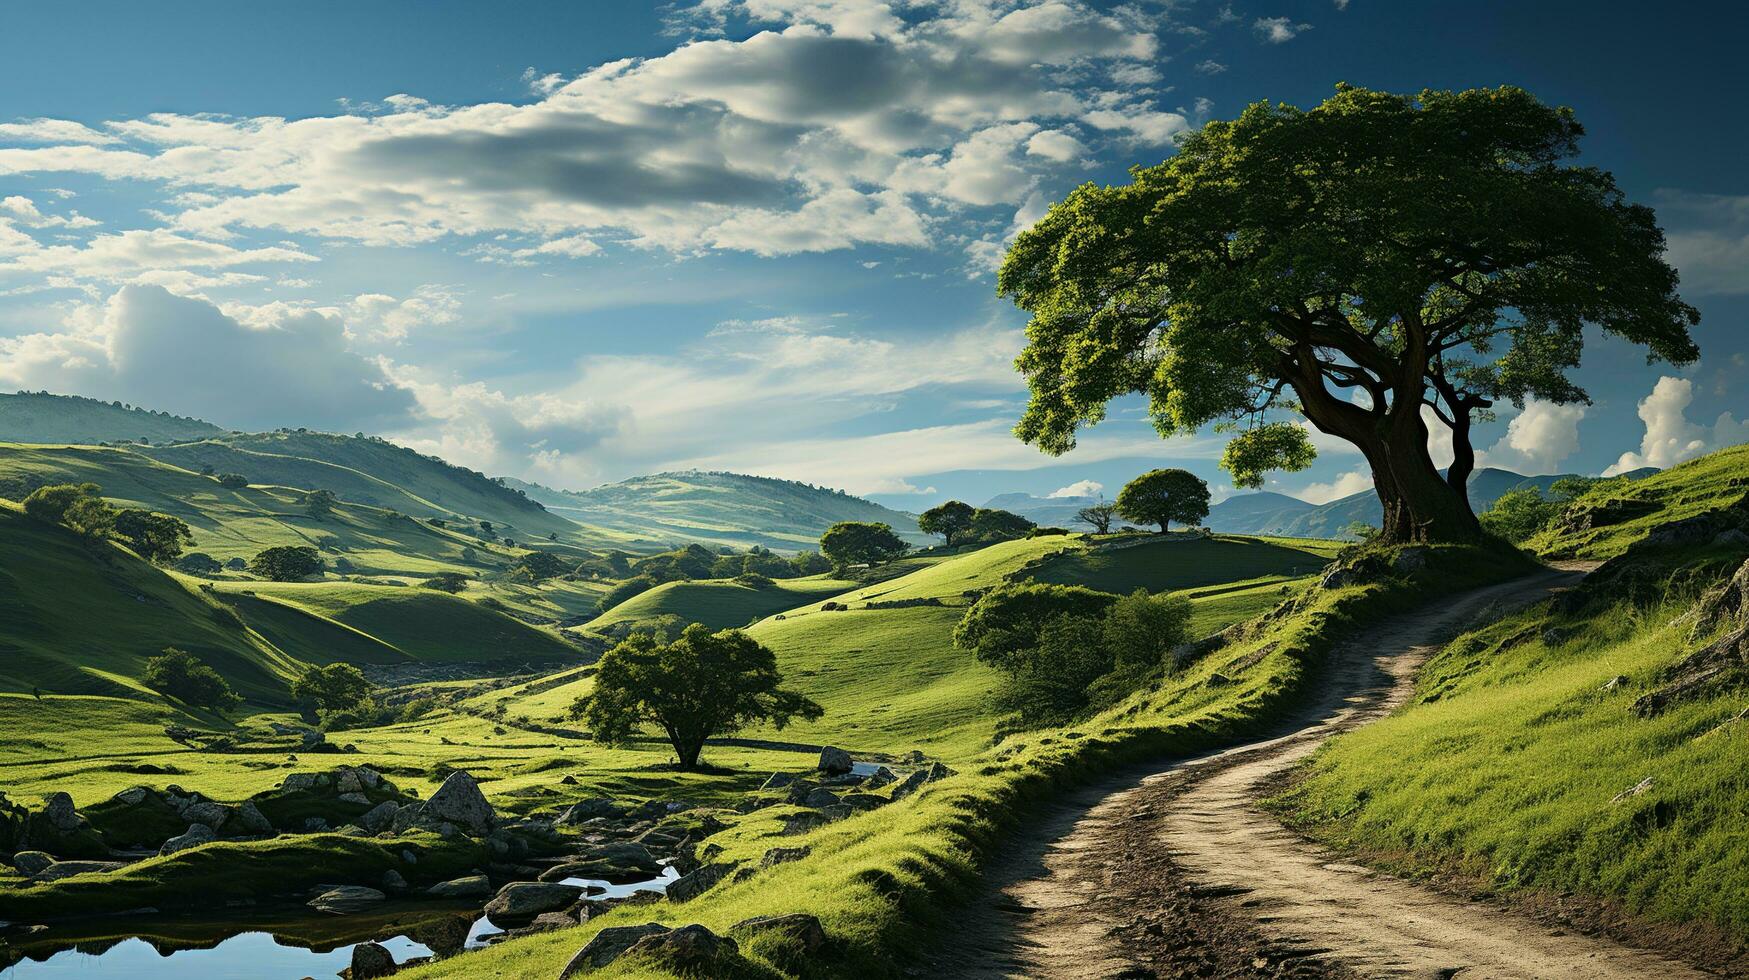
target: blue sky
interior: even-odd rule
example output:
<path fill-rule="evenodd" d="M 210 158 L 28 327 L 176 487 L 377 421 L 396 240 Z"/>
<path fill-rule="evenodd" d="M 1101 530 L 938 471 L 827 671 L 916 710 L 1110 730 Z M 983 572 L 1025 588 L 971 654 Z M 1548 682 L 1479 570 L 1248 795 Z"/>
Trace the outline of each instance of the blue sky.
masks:
<path fill-rule="evenodd" d="M 1657 207 L 1689 300 L 1703 311 L 1700 364 L 1673 370 L 1617 342 L 1593 342 L 1580 375 L 1595 404 L 1509 409 L 1478 435 L 1485 461 L 1531 473 L 1666 464 L 1748 437 L 1749 139 L 1722 107 L 1749 89 L 1740 47 L 1749 19 L 1735 4 L 1684 4 L 1680 18 L 1636 4 L 1383 2 L 1379 0 L 1088 4 L 1059 0 L 708 0 L 659 8 L 640 3 L 11 4 L 0 43 L 0 387 L 76 392 L 197 415 L 240 429 L 286 425 L 375 432 L 486 471 L 576 488 L 670 467 L 722 468 L 812 480 L 916 510 L 943 499 L 1121 483 L 1155 465 L 1187 465 L 1220 486 L 1218 436 L 1162 441 L 1126 403 L 1067 457 L 1046 458 L 1008 435 L 1025 393 L 1011 366 L 1023 317 L 994 296 L 992 268 L 1009 236 L 1081 180 L 1120 181 L 1128 165 L 1165 159 L 1177 134 L 1262 98 L 1314 105 L 1341 80 L 1395 91 L 1514 83 L 1575 110 L 1588 131 L 1582 160 L 1612 170 L 1632 197 Z M 1315 467 L 1271 486 L 1318 501 L 1367 486 L 1357 456 L 1331 444 Z"/>

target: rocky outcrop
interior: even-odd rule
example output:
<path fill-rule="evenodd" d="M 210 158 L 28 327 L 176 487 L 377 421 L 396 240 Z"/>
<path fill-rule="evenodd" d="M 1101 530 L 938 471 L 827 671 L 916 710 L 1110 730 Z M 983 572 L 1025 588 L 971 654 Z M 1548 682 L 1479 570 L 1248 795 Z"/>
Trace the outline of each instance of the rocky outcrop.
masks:
<path fill-rule="evenodd" d="M 23 875 L 32 876 L 40 873 L 55 863 L 55 857 L 43 851 L 18 851 L 12 858 L 12 866 Z"/>
<path fill-rule="evenodd" d="M 408 804 L 396 813 L 392 827 L 398 832 L 415 828 L 432 830 L 440 833 L 457 831 L 478 837 L 488 836 L 498 824 L 498 815 L 479 788 L 476 780 L 468 773 L 457 771 L 452 773 L 427 802 Z"/>
<path fill-rule="evenodd" d="M 39 882 L 53 882 L 80 875 L 112 872 L 125 868 L 127 864 L 119 862 L 79 860 L 55 861 L 32 877 Z"/>
<path fill-rule="evenodd" d="M 818 768 L 823 772 L 829 775 L 835 775 L 849 773 L 853 770 L 853 761 L 848 753 L 841 749 L 834 747 L 829 746 L 822 748 L 819 759 Z"/>
<path fill-rule="evenodd" d="M 607 966 L 634 946 L 645 939 L 672 931 L 669 926 L 652 922 L 640 925 L 612 927 L 601 930 L 570 959 L 559 975 L 559 980 L 566 980 L 573 976 Z"/>
<path fill-rule="evenodd" d="M 746 936 L 776 934 L 782 936 L 795 951 L 810 956 L 819 954 L 828 946 L 829 938 L 818 918 L 814 915 L 802 913 L 791 913 L 779 915 L 761 916 L 741 921 L 730 928 L 730 934 Z"/>
<path fill-rule="evenodd" d="M 429 887 L 426 894 L 433 898 L 450 899 L 483 898 L 493 894 L 489 880 L 486 875 L 476 875 L 443 882 Z"/>
<path fill-rule="evenodd" d="M 1638 698 L 1633 706 L 1640 717 L 1654 717 L 1676 703 L 1712 695 L 1749 681 L 1749 561 L 1745 561 L 1723 585 L 1704 596 L 1689 615 L 1693 622 L 1691 637 L 1702 638 L 1722 628 L 1724 633 L 1666 669 L 1659 688 Z"/>
<path fill-rule="evenodd" d="M 505 928 L 527 925 L 539 914 L 567 909 L 584 896 L 585 889 L 578 886 L 547 882 L 523 882 L 506 884 L 485 908 L 485 915 L 494 925 Z"/>
<path fill-rule="evenodd" d="M 393 975 L 399 969 L 393 956 L 386 947 L 374 942 L 366 942 L 353 947 L 349 974 L 350 980 L 372 980 Z"/>
<path fill-rule="evenodd" d="M 185 833 L 165 841 L 158 851 L 160 856 L 168 855 L 216 841 L 218 837 L 210 826 L 200 823 L 195 823 L 190 825 Z"/>
<path fill-rule="evenodd" d="M 811 848 L 805 847 L 780 847 L 768 849 L 762 857 L 760 863 L 762 867 L 768 867 L 799 860 L 808 856 Z"/>
<path fill-rule="evenodd" d="M 936 761 L 926 768 L 914 771 L 894 787 L 891 796 L 896 801 L 907 796 L 929 783 L 944 779 L 955 774 L 953 770 Z"/>
<path fill-rule="evenodd" d="M 681 903 L 689 901 L 703 893 L 724 879 L 732 869 L 732 865 L 724 863 L 716 863 L 703 866 L 671 883 L 665 891 L 669 902 Z"/>
<path fill-rule="evenodd" d="M 325 913 L 340 915 L 352 914 L 370 909 L 387 900 L 386 894 L 379 890 L 362 886 L 340 886 L 324 892 L 307 903 L 309 907 Z"/>

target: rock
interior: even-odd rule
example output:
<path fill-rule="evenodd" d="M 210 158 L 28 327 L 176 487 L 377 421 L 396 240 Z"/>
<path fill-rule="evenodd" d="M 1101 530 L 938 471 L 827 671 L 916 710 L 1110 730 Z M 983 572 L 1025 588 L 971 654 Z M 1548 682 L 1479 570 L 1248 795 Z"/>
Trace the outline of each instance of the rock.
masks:
<path fill-rule="evenodd" d="M 205 826 L 215 831 L 219 830 L 231 817 L 231 809 L 221 804 L 209 801 L 190 804 L 182 810 L 182 816 L 192 824 Z"/>
<path fill-rule="evenodd" d="M 384 872 L 382 879 L 382 886 L 389 891 L 400 891 L 408 888 L 408 883 L 400 873 L 392 868 Z"/>
<path fill-rule="evenodd" d="M 879 788 L 897 781 L 898 777 L 886 766 L 881 766 L 867 778 L 866 786 L 870 788 Z"/>
<path fill-rule="evenodd" d="M 313 833 L 325 832 L 331 829 L 326 819 L 318 816 L 313 816 L 305 819 L 303 828 L 306 832 Z"/>
<path fill-rule="evenodd" d="M 161 846 L 158 852 L 160 856 L 172 854 L 212 842 L 218 837 L 209 826 L 201 823 L 193 823 L 183 834 L 168 840 Z"/>
<path fill-rule="evenodd" d="M 425 891 L 430 897 L 450 899 L 481 898 L 492 895 L 492 889 L 488 878 L 484 875 L 477 875 L 443 882 L 432 886 Z"/>
<path fill-rule="evenodd" d="M 1556 647 L 1566 642 L 1572 635 L 1572 630 L 1557 627 L 1550 627 L 1541 633 L 1541 642 L 1548 647 Z"/>
<path fill-rule="evenodd" d="M 597 818 L 619 818 L 625 814 L 625 808 L 609 798 L 599 797 L 582 800 L 571 806 L 556 820 L 558 824 L 573 825 Z"/>
<path fill-rule="evenodd" d="M 337 796 L 338 801 L 354 805 L 369 806 L 371 801 L 368 796 L 360 792 L 353 792 L 351 793 L 343 793 Z"/>
<path fill-rule="evenodd" d="M 231 815 L 228 824 L 233 832 L 245 835 L 264 835 L 273 833 L 275 829 L 271 823 L 260 811 L 253 802 L 245 801 L 237 806 Z"/>
<path fill-rule="evenodd" d="M 620 841 L 593 846 L 580 852 L 577 856 L 577 861 L 603 861 L 624 866 L 632 866 L 653 872 L 659 871 L 661 866 L 658 860 L 644 844 L 628 841 Z"/>
<path fill-rule="evenodd" d="M 1210 675 L 1205 682 L 1208 687 L 1222 687 L 1230 685 L 1234 683 L 1232 679 L 1219 672 L 1215 672 Z"/>
<path fill-rule="evenodd" d="M 848 753 L 841 749 L 835 747 L 827 746 L 821 750 L 818 766 L 820 770 L 828 774 L 840 774 L 852 772 L 853 762 Z"/>
<path fill-rule="evenodd" d="M 719 937 L 701 924 L 692 924 L 648 936 L 635 943 L 628 951 L 632 955 L 650 955 L 659 956 L 666 970 L 683 975 L 709 976 L 722 974 L 723 959 L 739 959 L 739 946 L 732 938 Z"/>
<path fill-rule="evenodd" d="M 830 941 L 819 919 L 814 915 L 802 913 L 753 917 L 738 923 L 730 928 L 731 933 L 751 934 L 778 933 L 792 940 L 802 954 L 815 955 L 823 950 Z"/>
<path fill-rule="evenodd" d="M 401 808 L 399 804 L 392 801 L 387 801 L 374 807 L 358 818 L 359 826 L 374 833 L 379 832 L 393 825 L 395 816 Z"/>
<path fill-rule="evenodd" d="M 888 803 L 887 799 L 872 794 L 862 793 L 845 794 L 841 799 L 841 803 L 856 810 L 865 811 L 876 809 Z"/>
<path fill-rule="evenodd" d="M 1621 675 L 1617 675 L 1601 686 L 1600 690 L 1615 690 L 1629 683 L 1629 679 L 1625 676 Z"/>
<path fill-rule="evenodd" d="M 136 806 L 145 801 L 150 791 L 142 787 L 134 787 L 122 791 L 116 794 L 112 799 L 128 806 Z"/>
<path fill-rule="evenodd" d="M 579 781 L 577 779 L 574 775 L 568 774 L 560 780 L 560 785 L 577 785 Z"/>
<path fill-rule="evenodd" d="M 1429 550 L 1424 547 L 1407 547 L 1400 550 L 1392 562 L 1392 569 L 1399 574 L 1412 574 L 1427 567 L 1429 557 Z"/>
<path fill-rule="evenodd" d="M 335 791 L 343 796 L 349 794 L 361 794 L 364 787 L 356 772 L 352 770 L 342 770 L 335 780 Z"/>
<path fill-rule="evenodd" d="M 82 860 L 55 861 L 32 877 L 39 882 L 52 882 L 79 875 L 97 873 L 106 873 L 116 871 L 126 867 L 126 863 Z"/>
<path fill-rule="evenodd" d="M 478 787 L 477 781 L 466 772 L 458 771 L 452 773 L 424 805 L 425 818 L 454 824 L 475 836 L 483 836 L 491 831 L 498 821 L 497 814 Z"/>
<path fill-rule="evenodd" d="M 353 947 L 349 975 L 351 980 L 369 980 L 392 975 L 397 971 L 398 967 L 392 955 L 386 947 L 374 942 L 365 942 Z"/>
<path fill-rule="evenodd" d="M 920 788 L 925 784 L 955 775 L 954 771 L 938 762 L 926 768 L 914 771 L 896 786 L 892 792 L 892 800 L 899 800 Z"/>
<path fill-rule="evenodd" d="M 27 850 L 18 852 L 12 856 L 13 867 L 24 875 L 37 875 L 55 863 L 56 859 L 51 855 L 41 851 L 34 851 Z"/>
<path fill-rule="evenodd" d="M 1360 579 L 1353 568 L 1341 565 L 1330 568 L 1320 581 L 1320 588 L 1333 590 L 1359 583 Z"/>
<path fill-rule="evenodd" d="M 315 790 L 323 776 L 318 773 L 293 773 L 285 778 L 280 785 L 283 792 L 309 792 Z"/>
<path fill-rule="evenodd" d="M 759 789 L 766 791 L 786 788 L 796 781 L 797 777 L 791 773 L 779 772 L 774 772 Z"/>
<path fill-rule="evenodd" d="M 416 865 L 419 857 L 412 851 L 404 848 L 400 856 L 403 863 L 410 865 Z"/>
<path fill-rule="evenodd" d="M 812 780 L 799 779 L 790 784 L 788 792 L 784 798 L 785 802 L 796 805 L 802 805 L 807 796 L 819 787 Z"/>
<path fill-rule="evenodd" d="M 506 884 L 485 907 L 486 917 L 495 925 L 504 928 L 526 925 L 542 913 L 567 909 L 584 895 L 585 889 L 578 886 L 556 883 L 523 881 Z"/>
<path fill-rule="evenodd" d="M 670 928 L 659 923 L 650 922 L 641 925 L 612 927 L 601 930 L 569 960 L 558 978 L 564 980 L 577 974 L 605 967 L 642 940 L 669 932 Z"/>
<path fill-rule="evenodd" d="M 760 863 L 762 867 L 768 867 L 799 860 L 808 856 L 811 849 L 805 846 L 789 848 L 781 847 L 768 849 L 763 855 Z"/>
<path fill-rule="evenodd" d="M 732 865 L 718 863 L 706 865 L 672 882 L 666 889 L 666 894 L 669 901 L 678 903 L 689 901 L 720 882 L 732 869 Z"/>
<path fill-rule="evenodd" d="M 798 813 L 784 818 L 784 825 L 780 833 L 787 836 L 791 836 L 806 833 L 832 822 L 834 817 L 826 810 Z"/>
<path fill-rule="evenodd" d="M 1731 548 L 1738 549 L 1749 548 L 1749 534 L 1738 528 L 1731 528 L 1721 532 L 1710 541 L 1710 546 L 1716 548 Z"/>
<path fill-rule="evenodd" d="M 800 805 L 811 808 L 820 809 L 839 804 L 841 800 L 837 795 L 823 788 L 816 788 L 804 797 Z"/>
<path fill-rule="evenodd" d="M 45 797 L 43 816 L 55 830 L 65 833 L 75 832 L 84 825 L 84 818 L 76 811 L 71 796 L 64 792 L 56 792 Z"/>
<path fill-rule="evenodd" d="M 325 892 L 308 902 L 308 906 L 322 912 L 339 915 L 351 914 L 369 909 L 387 900 L 386 894 L 379 890 L 361 886 L 340 886 Z"/>

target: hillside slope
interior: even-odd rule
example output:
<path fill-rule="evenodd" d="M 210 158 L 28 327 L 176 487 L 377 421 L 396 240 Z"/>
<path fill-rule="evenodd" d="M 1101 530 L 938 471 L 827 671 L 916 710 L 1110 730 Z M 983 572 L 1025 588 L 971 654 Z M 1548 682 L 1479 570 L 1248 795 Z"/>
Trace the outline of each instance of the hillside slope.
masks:
<path fill-rule="evenodd" d="M 1580 501 L 1566 521 L 1537 542 L 1545 553 L 1611 560 L 1591 575 L 1571 600 L 1548 603 L 1456 640 L 1433 657 L 1419 674 L 1415 699 L 1405 711 L 1337 741 L 1316 756 L 1298 785 L 1278 803 L 1291 820 L 1328 841 L 1406 872 L 1451 874 L 1514 894 L 1579 893 L 1664 922 L 1687 924 L 1697 949 L 1713 936 L 1726 948 L 1749 940 L 1749 864 L 1740 859 L 1749 836 L 1749 784 L 1742 779 L 1749 735 L 1744 719 L 1743 631 L 1749 627 L 1749 535 L 1749 447 L 1737 447 Z"/>
<path fill-rule="evenodd" d="M 759 545 L 777 550 L 793 551 L 815 548 L 824 529 L 840 521 L 886 522 L 915 545 L 935 542 L 918 532 L 915 517 L 846 493 L 792 481 L 728 473 L 689 471 L 649 475 L 582 491 L 562 491 L 514 480 L 505 481 L 556 512 L 582 523 L 615 530 L 662 543 L 696 541 L 741 546 Z"/>
<path fill-rule="evenodd" d="M 16 394 L 0 394 L 0 442 L 60 444 L 65 443 L 89 444 L 106 442 L 137 441 L 164 442 L 211 438 L 225 434 L 225 430 L 206 421 L 76 396 L 56 395 L 47 393 L 20 392 Z"/>

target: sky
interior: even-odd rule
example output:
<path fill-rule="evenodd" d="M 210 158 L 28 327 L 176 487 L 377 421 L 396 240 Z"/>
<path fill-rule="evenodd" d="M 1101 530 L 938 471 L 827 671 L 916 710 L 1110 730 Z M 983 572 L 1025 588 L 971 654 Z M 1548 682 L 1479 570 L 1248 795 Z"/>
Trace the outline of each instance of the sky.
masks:
<path fill-rule="evenodd" d="M 0 42 L 0 389 L 89 394 L 253 430 L 285 426 L 374 433 L 480 470 L 574 490 L 665 469 L 728 469 L 836 486 L 909 510 L 1007 492 L 1108 494 L 1147 468 L 1186 466 L 1226 494 L 1218 433 L 1160 440 L 1138 402 L 1124 401 L 1068 455 L 1050 458 L 1011 436 L 1026 395 L 1013 364 L 1026 318 L 994 292 L 1004 245 L 1079 182 L 1122 182 L 1128 168 L 1169 158 L 1177 136 L 1261 99 L 1313 106 L 1342 81 L 1398 92 L 1512 84 L 1575 110 L 1586 131 L 1581 162 L 1610 169 L 1631 198 L 1656 208 L 1687 300 L 1702 311 L 1697 365 L 1652 364 L 1626 343 L 1593 336 L 1578 376 L 1593 404 L 1507 406 L 1476 435 L 1483 462 L 1527 473 L 1601 473 L 1672 464 L 1749 436 L 1749 136 L 1725 108 L 1749 93 L 1742 5 L 1539 2 L 920 0 L 687 0 L 665 6 L 634 3 L 10 3 Z M 1268 486 L 1318 503 L 1369 487 L 1357 454 L 1323 439 L 1318 463 Z"/>

